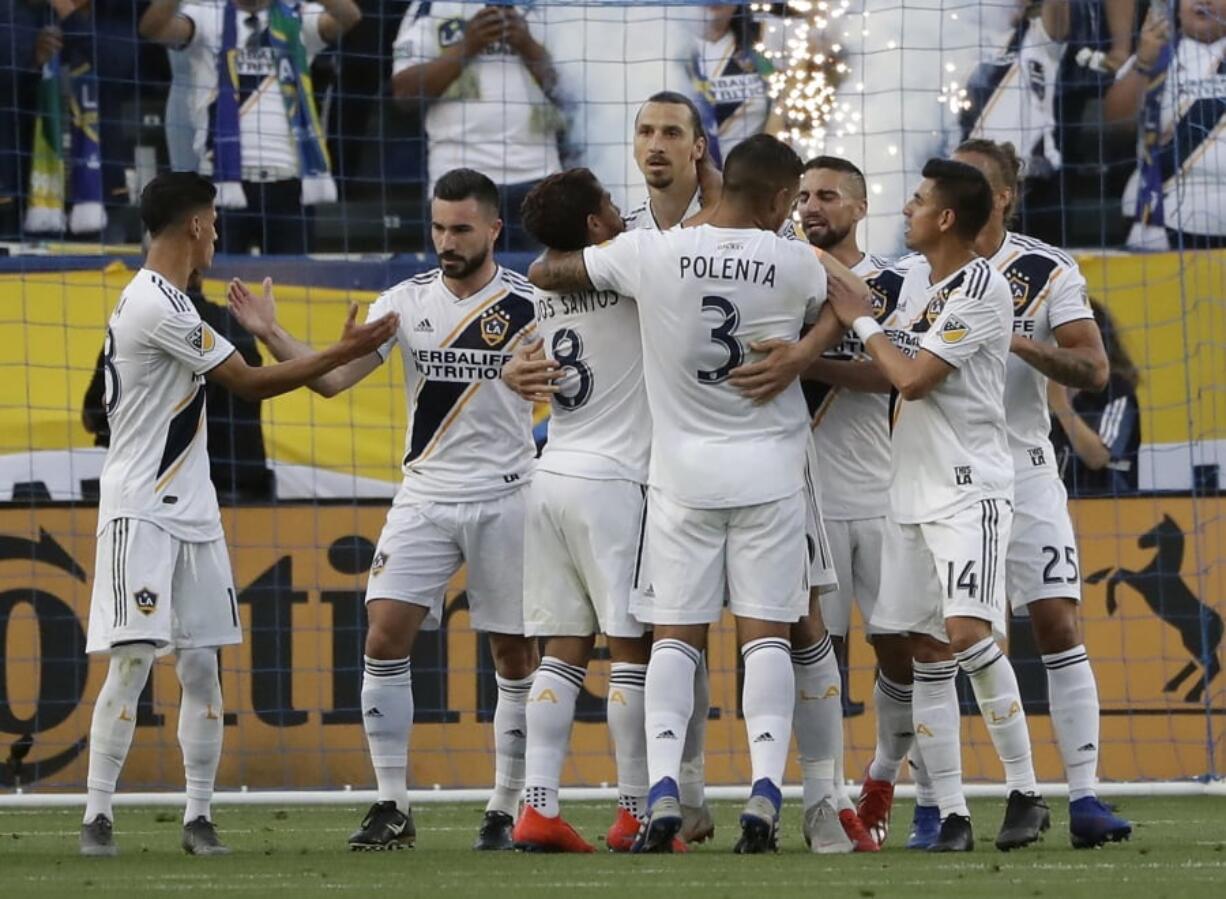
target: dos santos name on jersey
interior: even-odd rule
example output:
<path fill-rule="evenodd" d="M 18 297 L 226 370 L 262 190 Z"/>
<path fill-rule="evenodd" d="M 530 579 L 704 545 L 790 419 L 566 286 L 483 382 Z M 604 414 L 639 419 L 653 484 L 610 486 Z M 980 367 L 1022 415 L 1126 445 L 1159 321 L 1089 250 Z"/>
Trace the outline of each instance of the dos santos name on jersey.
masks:
<path fill-rule="evenodd" d="M 703 279 L 738 280 L 775 287 L 776 265 L 767 261 L 742 257 L 691 256 L 681 255 L 679 261 L 681 278 L 691 277 Z M 737 247 L 721 244 L 720 249 L 734 249 Z"/>
<path fill-rule="evenodd" d="M 583 292 L 540 297 L 536 304 L 537 320 L 546 320 L 559 315 L 572 315 L 585 314 L 616 307 L 622 298 L 615 291 L 581 291 Z"/>
<path fill-rule="evenodd" d="M 424 378 L 436 381 L 469 382 L 499 379 L 502 367 L 512 358 L 512 354 L 493 351 L 470 349 L 421 349 L 413 348 L 412 353 L 415 367 Z"/>

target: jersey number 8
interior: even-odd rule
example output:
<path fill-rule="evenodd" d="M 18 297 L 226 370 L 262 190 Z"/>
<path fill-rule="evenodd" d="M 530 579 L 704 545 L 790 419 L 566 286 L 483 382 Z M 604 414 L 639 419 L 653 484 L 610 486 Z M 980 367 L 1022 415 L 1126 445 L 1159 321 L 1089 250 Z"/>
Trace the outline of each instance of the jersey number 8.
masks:
<path fill-rule="evenodd" d="M 563 328 L 554 333 L 551 343 L 551 351 L 555 360 L 567 374 L 558 383 L 563 392 L 556 393 L 553 401 L 566 410 L 576 410 L 585 405 L 590 398 L 593 385 L 592 369 L 582 359 L 584 346 L 581 336 L 572 329 Z M 577 387 L 573 386 L 577 380 Z"/>
<path fill-rule="evenodd" d="M 112 414 L 119 402 L 121 391 L 121 385 L 118 373 L 113 361 L 115 350 L 114 340 L 112 330 L 108 327 L 105 340 L 103 356 L 104 376 L 104 404 L 105 410 L 108 415 Z"/>

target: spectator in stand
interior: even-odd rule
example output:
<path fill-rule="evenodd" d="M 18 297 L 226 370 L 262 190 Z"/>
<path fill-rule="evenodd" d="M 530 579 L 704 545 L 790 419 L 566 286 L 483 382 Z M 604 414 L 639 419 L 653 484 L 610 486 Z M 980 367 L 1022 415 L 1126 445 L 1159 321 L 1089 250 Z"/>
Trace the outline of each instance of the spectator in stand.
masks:
<path fill-rule="evenodd" d="M 392 77 L 393 96 L 403 103 L 425 106 L 425 127 L 428 143 L 429 192 L 440 175 L 455 168 L 472 168 L 490 177 L 499 187 L 503 226 L 502 250 L 527 249 L 535 245 L 522 227 L 519 211 L 525 196 L 543 177 L 560 170 L 558 142 L 563 120 L 551 98 L 557 80 L 550 54 L 542 42 L 541 11 L 532 7 L 522 12 L 509 2 L 479 6 L 457 2 L 414 2 L 405 12 L 394 46 Z"/>
<path fill-rule="evenodd" d="M 704 30 L 689 65 L 696 101 L 703 114 L 703 124 L 708 136 L 708 151 L 716 164 L 722 167 L 722 161 L 741 140 L 763 132 L 777 135 L 783 124 L 782 117 L 774 111 L 768 92 L 769 78 L 774 69 L 772 63 L 756 47 L 768 38 L 781 50 L 785 28 L 776 17 L 756 16 L 751 6 L 744 4 L 715 4 L 704 7 L 705 17 Z"/>
<path fill-rule="evenodd" d="M 128 203 L 125 169 L 131 166 L 134 128 L 124 117 L 124 104 L 130 101 L 138 71 L 133 4 L 94 4 L 87 0 L 14 0 L 0 5 L 0 237 L 20 240 L 22 233 L 40 236 L 71 234 L 97 235 L 107 225 L 106 207 Z M 51 139 L 51 134 L 69 136 L 67 148 Z"/>
<path fill-rule="evenodd" d="M 1060 246 L 1067 245 L 1067 222 L 1073 211 L 1065 205 L 1074 187 L 1065 167 L 1076 140 L 1078 127 L 1086 101 L 1098 92 L 1102 80 L 1109 77 L 1129 58 L 1136 0 L 1118 0 L 1105 4 L 1092 0 L 1018 0 L 1018 17 L 1001 52 L 976 66 L 967 85 L 967 106 L 961 114 L 962 137 L 1012 143 L 1023 161 L 1025 182 L 1020 205 L 1018 230 Z"/>
<path fill-rule="evenodd" d="M 1107 119 L 1139 121 L 1138 166 L 1124 194 L 1124 214 L 1136 218 L 1128 242 L 1131 247 L 1193 249 L 1226 247 L 1226 0 L 1180 0 L 1174 12 L 1163 2 L 1152 2 L 1140 34 L 1136 54 L 1121 69 L 1104 102 Z"/>
<path fill-rule="evenodd" d="M 1138 456 L 1141 437 L 1139 406 L 1136 391 L 1139 380 L 1139 372 L 1123 344 L 1114 319 L 1101 303 L 1091 300 L 1094 317 L 1100 329 L 1110 368 L 1108 385 L 1103 391 L 1095 393 L 1066 388 L 1049 379 L 1048 396 L 1053 420 L 1052 439 L 1062 477 L 1070 496 L 1110 496 L 1133 493 L 1138 490 Z"/>
<path fill-rule="evenodd" d="M 206 397 L 205 403 L 211 479 L 222 503 L 271 501 L 275 495 L 275 473 L 268 468 L 262 431 L 260 402 L 241 399 L 211 380 L 205 385 Z M 226 306 L 208 301 L 203 294 L 203 282 L 199 272 L 193 272 L 187 286 L 187 295 L 204 322 L 232 343 L 248 365 L 259 367 L 262 363 L 256 341 L 233 317 Z M 82 418 L 85 429 L 94 435 L 96 446 L 109 447 L 110 433 L 104 405 L 105 380 L 103 352 L 99 353 L 93 377 L 83 400 Z"/>
<path fill-rule="evenodd" d="M 172 66 L 176 79 L 189 78 L 188 91 L 174 93 L 189 103 L 188 119 L 194 126 L 194 161 L 217 185 L 219 249 L 223 252 L 305 253 L 311 251 L 312 223 L 311 205 L 337 200 L 323 126 L 315 105 L 309 66 L 316 55 L 360 21 L 361 13 L 355 0 L 326 0 L 304 3 L 288 0 L 230 0 L 224 3 L 155 0 L 140 20 L 140 35 L 184 54 Z M 180 134 L 168 134 L 168 141 L 180 145 Z M 168 121 L 182 121 L 180 116 L 168 115 Z"/>

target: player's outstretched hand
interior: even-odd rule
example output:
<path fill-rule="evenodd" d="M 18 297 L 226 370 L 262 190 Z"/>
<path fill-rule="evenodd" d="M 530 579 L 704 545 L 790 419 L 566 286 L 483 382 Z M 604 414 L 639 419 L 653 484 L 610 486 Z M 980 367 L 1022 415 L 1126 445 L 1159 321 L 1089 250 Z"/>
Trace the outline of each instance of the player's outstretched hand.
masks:
<path fill-rule="evenodd" d="M 335 347 L 342 357 L 342 363 L 368 355 L 392 338 L 399 325 L 399 314 L 390 313 L 374 321 L 358 325 L 356 321 L 358 304 L 351 301 L 341 337 Z"/>
<path fill-rule="evenodd" d="M 740 366 L 732 370 L 729 376 L 729 382 L 757 404 L 763 404 L 775 398 L 800 376 L 805 367 L 805 360 L 798 350 L 796 342 L 776 339 L 761 341 L 754 341 L 749 344 L 751 350 L 766 354 L 764 358 L 756 362 Z"/>
<path fill-rule="evenodd" d="M 549 402 L 559 389 L 556 383 L 564 374 L 557 362 L 545 356 L 542 339 L 534 338 L 523 344 L 503 367 L 501 377 L 510 389 L 525 399 L 534 402 Z"/>
<path fill-rule="evenodd" d="M 874 311 L 864 282 L 853 275 L 849 278 L 844 276 L 841 272 L 828 269 L 827 286 L 827 299 L 842 325 L 849 328 L 856 319 L 862 316 L 874 316 Z"/>
<path fill-rule="evenodd" d="M 241 279 L 233 278 L 226 291 L 230 310 L 240 325 L 259 340 L 266 340 L 276 327 L 276 307 L 273 292 L 273 283 L 270 277 L 263 279 L 261 295 L 253 294 Z"/>

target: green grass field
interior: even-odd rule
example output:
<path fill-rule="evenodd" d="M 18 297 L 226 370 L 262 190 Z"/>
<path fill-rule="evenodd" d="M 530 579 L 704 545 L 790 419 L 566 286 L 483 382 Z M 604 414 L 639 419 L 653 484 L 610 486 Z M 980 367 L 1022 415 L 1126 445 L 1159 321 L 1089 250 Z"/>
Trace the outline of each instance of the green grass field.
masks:
<path fill-rule="evenodd" d="M 1119 808 L 1137 824 L 1131 843 L 1078 852 L 1068 847 L 1066 803 L 1053 801 L 1053 829 L 1041 845 L 1010 854 L 998 853 L 991 844 L 1004 804 L 988 800 L 971 804 L 980 846 L 969 856 L 932 856 L 903 850 L 901 820 L 888 848 L 878 855 L 821 857 L 806 853 L 800 834 L 800 814 L 796 802 L 786 808 L 782 851 L 776 856 L 738 857 L 729 852 L 736 835 L 737 804 L 717 804 L 717 840 L 685 856 L 566 856 L 511 853 L 479 854 L 468 849 L 481 815 L 478 806 L 433 804 L 417 807 L 418 849 L 384 854 L 348 853 L 344 840 L 364 810 L 339 807 L 219 807 L 216 816 L 223 835 L 236 852 L 225 859 L 190 859 L 178 849 L 179 813 L 170 809 L 118 808 L 117 837 L 122 853 L 117 859 L 82 859 L 76 855 L 79 810 L 0 811 L 0 895 L 12 899 L 29 896 L 126 897 L 171 893 L 309 897 L 348 894 L 456 897 L 629 896 L 769 897 L 773 896 L 882 897 L 961 897 L 1032 896 L 1105 899 L 1226 896 L 1226 798 L 1128 799 Z M 608 804 L 571 803 L 564 811 L 589 840 L 602 836 L 611 813 Z M 903 802 L 898 816 L 909 821 L 909 806 Z"/>

